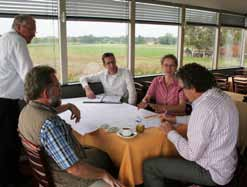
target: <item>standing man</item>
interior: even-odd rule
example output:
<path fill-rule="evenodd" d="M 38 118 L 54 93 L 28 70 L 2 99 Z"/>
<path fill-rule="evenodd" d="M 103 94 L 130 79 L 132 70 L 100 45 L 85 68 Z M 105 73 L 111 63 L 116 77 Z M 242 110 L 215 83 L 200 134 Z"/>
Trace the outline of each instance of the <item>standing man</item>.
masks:
<path fill-rule="evenodd" d="M 183 181 L 193 183 L 200 185 L 214 186 L 219 185 L 224 185 L 230 182 L 232 178 L 237 165 L 237 156 L 236 147 L 238 134 L 239 120 L 237 108 L 229 96 L 220 90 L 215 88 L 216 82 L 212 74 L 204 67 L 195 63 L 184 65 L 180 68 L 177 74 L 181 88 L 183 89 L 186 96 L 192 104 L 193 109 L 188 123 L 187 140 L 177 133 L 169 122 L 163 122 L 160 128 L 168 138 L 175 146 L 178 152 L 183 159 L 179 158 L 169 158 L 161 157 L 148 160 L 144 162 L 144 187 L 169 187 L 170 181 Z"/>
<path fill-rule="evenodd" d="M 90 87 L 89 88 L 88 82 L 101 82 L 103 86 L 105 95 L 116 96 L 120 96 L 124 99 L 122 100 L 130 104 L 134 105 L 136 102 L 136 92 L 134 84 L 134 81 L 132 76 L 128 69 L 120 68 L 116 65 L 116 61 L 115 57 L 113 53 L 104 53 L 102 57 L 102 61 L 104 66 L 106 70 L 99 72 L 99 73 L 87 76 L 83 76 L 79 79 L 82 85 L 85 90 L 87 98 L 92 98 L 92 99 L 96 97 L 94 93 Z"/>
<path fill-rule="evenodd" d="M 18 101 L 23 99 L 24 93 L 24 79 L 26 74 L 32 67 L 32 61 L 29 54 L 27 46 L 31 41 L 35 35 L 36 30 L 36 26 L 35 21 L 32 16 L 26 15 L 19 15 L 14 18 L 12 26 L 12 30 L 5 34 L 0 37 L 0 109 L 0 143 L 0 170 L 3 171 L 0 178 L 0 186 L 16 186 L 16 177 L 18 169 L 19 147 L 19 140 L 17 134 L 17 128 L 19 112 L 20 112 L 19 108 Z"/>

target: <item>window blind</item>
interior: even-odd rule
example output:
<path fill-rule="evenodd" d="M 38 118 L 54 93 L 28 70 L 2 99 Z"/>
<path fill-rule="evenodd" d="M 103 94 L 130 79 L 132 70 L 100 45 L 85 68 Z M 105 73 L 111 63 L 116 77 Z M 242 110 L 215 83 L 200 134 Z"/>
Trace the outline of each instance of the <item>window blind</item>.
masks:
<path fill-rule="evenodd" d="M 124 21 L 129 20 L 129 2 L 125 0 L 74 0 L 67 0 L 66 3 L 66 14 L 68 18 L 66 19 L 75 18 L 85 18 L 104 19 L 109 19 L 126 20 Z"/>
<path fill-rule="evenodd" d="M 222 13 L 220 17 L 220 22 L 222 26 L 226 26 L 245 27 L 245 16 L 233 14 Z"/>
<path fill-rule="evenodd" d="M 217 25 L 217 12 L 208 11 L 195 9 L 188 9 L 186 8 L 185 20 L 187 24 L 192 24 L 209 25 Z"/>
<path fill-rule="evenodd" d="M 10 15 L 23 14 L 29 14 L 34 16 L 49 17 L 54 16 L 52 17 L 57 16 L 57 4 L 58 6 L 57 0 L 0 0 L 0 14 Z"/>
<path fill-rule="evenodd" d="M 181 22 L 180 19 L 180 8 L 178 7 L 169 6 L 158 4 L 144 3 L 140 2 L 136 2 L 136 21 L 139 22 L 156 22 L 167 23 L 178 24 Z"/>

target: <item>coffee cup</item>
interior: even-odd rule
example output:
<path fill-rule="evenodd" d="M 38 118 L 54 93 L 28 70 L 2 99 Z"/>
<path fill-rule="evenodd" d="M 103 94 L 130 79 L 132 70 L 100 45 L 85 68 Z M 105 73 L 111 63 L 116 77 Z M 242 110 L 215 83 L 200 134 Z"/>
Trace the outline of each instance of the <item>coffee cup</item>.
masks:
<path fill-rule="evenodd" d="M 131 136 L 133 132 L 132 131 L 130 128 L 122 128 L 120 132 L 122 136 Z"/>

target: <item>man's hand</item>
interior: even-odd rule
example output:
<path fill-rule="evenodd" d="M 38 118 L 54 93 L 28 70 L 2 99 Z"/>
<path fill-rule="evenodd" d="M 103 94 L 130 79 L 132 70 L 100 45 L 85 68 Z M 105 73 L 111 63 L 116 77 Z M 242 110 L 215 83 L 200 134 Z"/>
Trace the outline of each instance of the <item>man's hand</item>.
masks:
<path fill-rule="evenodd" d="M 149 103 L 148 105 L 153 109 L 154 109 L 156 113 L 164 113 L 166 110 L 166 105 L 162 104 L 153 104 Z"/>
<path fill-rule="evenodd" d="M 68 105 L 68 109 L 71 111 L 71 115 L 70 119 L 73 120 L 74 118 L 76 123 L 80 121 L 81 116 L 80 111 L 74 104 L 69 103 Z"/>
<path fill-rule="evenodd" d="M 85 87 L 86 96 L 91 99 L 95 99 L 96 97 L 96 96 L 89 86 Z"/>
<path fill-rule="evenodd" d="M 114 178 L 109 174 L 106 172 L 105 173 L 105 174 L 102 179 L 103 181 L 110 185 L 110 187 L 125 187 L 121 182 Z"/>
<path fill-rule="evenodd" d="M 166 122 L 167 121 L 172 123 L 176 123 L 176 117 L 174 116 L 172 116 L 164 114 L 159 114 L 159 116 L 161 123 Z"/>
<path fill-rule="evenodd" d="M 174 128 L 171 123 L 170 123 L 166 121 L 166 122 L 161 123 L 160 128 L 165 135 L 167 135 L 170 131 L 174 130 Z"/>

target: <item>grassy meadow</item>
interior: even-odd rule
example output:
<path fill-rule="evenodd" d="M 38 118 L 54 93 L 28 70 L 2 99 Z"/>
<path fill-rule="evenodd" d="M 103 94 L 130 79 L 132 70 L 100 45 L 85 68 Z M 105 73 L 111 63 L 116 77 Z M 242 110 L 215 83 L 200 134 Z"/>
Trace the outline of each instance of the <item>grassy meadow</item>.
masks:
<path fill-rule="evenodd" d="M 101 55 L 105 52 L 113 52 L 117 58 L 117 62 L 120 67 L 127 67 L 127 45 L 123 44 L 74 44 L 68 43 L 68 77 L 69 81 L 78 81 L 81 74 L 82 75 L 89 74 L 97 72 L 103 68 L 101 60 Z M 176 55 L 176 45 L 162 45 L 154 44 L 150 45 L 146 44 L 142 45 L 136 45 L 135 57 L 135 75 L 139 75 L 156 74 L 161 72 L 160 65 L 160 59 L 163 55 L 171 53 Z M 56 68 L 59 76 L 60 69 L 59 54 L 58 45 L 50 44 L 30 44 L 29 47 L 30 53 L 33 60 L 34 64 L 46 64 Z M 184 57 L 184 64 L 192 62 L 197 62 L 207 67 L 207 68 L 211 68 L 212 58 L 208 57 L 203 58 L 197 57 Z M 220 58 L 220 67 L 226 67 L 237 66 L 239 63 L 239 59 L 235 58 L 230 61 L 226 61 L 222 58 Z"/>

